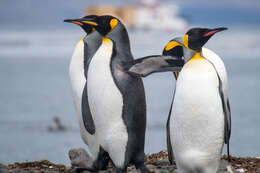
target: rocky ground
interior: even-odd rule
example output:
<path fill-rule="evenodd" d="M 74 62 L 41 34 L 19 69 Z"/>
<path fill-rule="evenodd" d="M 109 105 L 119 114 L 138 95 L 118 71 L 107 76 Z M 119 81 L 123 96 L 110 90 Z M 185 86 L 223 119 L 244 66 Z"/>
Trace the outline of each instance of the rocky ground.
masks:
<path fill-rule="evenodd" d="M 39 161 L 20 163 L 15 163 L 7 165 L 0 164 L 0 173 L 44 173 L 42 172 L 49 173 L 75 173 L 75 171 L 72 167 L 59 164 L 54 164 L 47 160 L 43 160 Z M 230 165 L 226 160 L 226 156 L 222 156 L 221 165 L 218 173 L 226 173 L 224 172 L 233 173 L 260 173 L 260 158 L 240 158 L 232 156 Z M 168 155 L 165 151 L 158 152 L 160 153 L 152 154 L 147 156 L 146 166 L 154 173 L 176 173 L 176 165 L 170 165 L 167 159 Z M 69 155 L 73 165 L 79 165 L 83 164 L 82 160 L 83 161 L 87 159 L 84 149 L 73 149 Z M 132 166 L 128 166 L 128 173 L 137 173 L 136 169 Z M 112 167 L 110 163 L 109 169 L 106 171 L 100 171 L 103 173 L 107 173 L 114 172 Z M 88 173 L 86 170 L 84 173 Z"/>

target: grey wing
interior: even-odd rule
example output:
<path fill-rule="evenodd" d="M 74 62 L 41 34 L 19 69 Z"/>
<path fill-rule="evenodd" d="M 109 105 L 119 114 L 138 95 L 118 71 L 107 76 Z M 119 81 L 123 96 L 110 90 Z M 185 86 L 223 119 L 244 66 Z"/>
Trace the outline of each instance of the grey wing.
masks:
<path fill-rule="evenodd" d="M 95 132 L 95 127 L 92 115 L 90 111 L 88 100 L 87 89 L 87 84 L 85 84 L 85 85 L 82 96 L 82 103 L 81 108 L 82 112 L 82 116 L 84 124 L 85 127 L 88 132 L 93 135 Z"/>
<path fill-rule="evenodd" d="M 157 72 L 172 71 L 179 72 L 182 68 L 184 64 L 184 61 L 181 59 L 170 56 L 156 55 L 152 55 L 154 56 L 149 56 L 141 58 L 134 60 L 131 62 L 126 63 L 125 67 L 131 75 L 145 77 L 153 73 Z"/>
<path fill-rule="evenodd" d="M 230 107 L 229 100 L 226 94 L 223 89 L 223 84 L 220 78 L 219 79 L 219 91 L 222 103 L 223 110 L 224 116 L 224 122 L 225 120 L 224 129 L 224 140 L 227 145 L 227 150 L 228 158 L 230 161 L 229 150 L 229 142 L 231 134 L 231 112 Z"/>

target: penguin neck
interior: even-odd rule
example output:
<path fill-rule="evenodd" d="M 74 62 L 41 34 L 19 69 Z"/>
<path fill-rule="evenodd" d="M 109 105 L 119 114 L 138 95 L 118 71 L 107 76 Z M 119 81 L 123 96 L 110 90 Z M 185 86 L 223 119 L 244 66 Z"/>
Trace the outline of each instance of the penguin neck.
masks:
<path fill-rule="evenodd" d="M 102 36 L 96 31 L 92 32 L 88 34 L 86 34 L 86 37 L 85 35 L 83 42 L 84 40 L 84 43 L 88 44 L 89 43 L 93 44 L 98 43 L 100 43 L 102 39 L 101 40 Z"/>
<path fill-rule="evenodd" d="M 188 61 L 199 60 L 205 59 L 205 58 L 201 56 L 201 52 L 195 52 L 194 56 Z"/>
<path fill-rule="evenodd" d="M 85 76 L 87 76 L 88 66 L 94 55 L 102 43 L 102 36 L 96 31 L 95 31 L 90 34 L 86 35 L 82 40 L 84 44 L 84 60 L 83 58 L 84 68 Z"/>
<path fill-rule="evenodd" d="M 192 51 L 184 46 L 183 47 L 184 61 L 187 62 L 195 56 L 199 54 L 200 56 L 200 52 Z"/>
<path fill-rule="evenodd" d="M 121 51 L 125 53 L 131 53 L 130 43 L 127 31 L 124 26 L 120 23 L 118 23 L 118 25 L 109 33 L 104 37 L 107 37 L 114 41 L 116 48 L 116 49 Z"/>

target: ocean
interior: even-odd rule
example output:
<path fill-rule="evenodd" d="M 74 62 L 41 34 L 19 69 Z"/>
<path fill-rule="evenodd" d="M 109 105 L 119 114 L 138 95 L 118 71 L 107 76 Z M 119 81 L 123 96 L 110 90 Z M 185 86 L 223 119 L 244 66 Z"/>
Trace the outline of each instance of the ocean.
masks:
<path fill-rule="evenodd" d="M 72 99 L 68 73 L 70 58 L 76 44 L 84 35 L 80 28 L 75 27 L 70 29 L 26 30 L 0 30 L 0 111 L 0 162 L 5 164 L 19 162 L 47 159 L 56 163 L 70 164 L 68 153 L 70 148 L 86 147 L 80 137 L 78 123 Z M 229 81 L 229 92 L 232 116 L 232 129 L 230 151 L 232 155 L 241 156 L 260 156 L 260 150 L 259 145 L 260 141 L 259 134 L 260 111 L 259 107 L 260 73 L 260 31 L 258 27 L 231 27 L 227 31 L 216 34 L 205 46 L 216 52 L 224 61 L 227 69 Z M 162 150 L 166 150 L 166 131 L 165 126 L 173 93 L 175 82 L 172 73 L 158 73 L 143 79 L 146 91 L 147 107 L 147 129 L 145 149 L 146 153 L 153 153 Z M 169 40 L 184 33 L 173 34 L 161 31 L 139 30 L 130 30 L 129 34 L 131 42 L 133 55 L 137 58 L 153 54 L 161 54 L 163 48 Z M 54 117 L 59 117 L 62 124 L 66 127 L 66 131 L 58 132 L 49 132 L 49 128 L 54 126 Z"/>

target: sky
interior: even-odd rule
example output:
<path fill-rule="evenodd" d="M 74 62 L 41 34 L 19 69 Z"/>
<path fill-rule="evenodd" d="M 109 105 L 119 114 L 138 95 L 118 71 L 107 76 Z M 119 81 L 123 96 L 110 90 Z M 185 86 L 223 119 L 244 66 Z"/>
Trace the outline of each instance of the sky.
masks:
<path fill-rule="evenodd" d="M 75 0 L 71 1 L 53 0 L 21 0 L 3 1 L 0 2 L 0 27 L 5 28 L 11 28 L 16 29 L 25 27 L 34 27 L 38 28 L 52 26 L 63 27 L 62 21 L 66 18 L 70 18 L 82 16 L 85 7 L 90 4 L 114 4 L 118 5 L 127 4 L 135 4 L 138 0 L 127 0 L 123 1 L 109 0 L 110 1 L 98 0 L 93 1 L 87 0 Z M 168 3 L 173 2 L 179 5 L 181 9 L 181 15 L 185 17 L 191 23 L 194 25 L 198 24 L 207 24 L 211 25 L 217 22 L 223 23 L 224 25 L 228 24 L 245 25 L 260 25 L 260 0 L 220 0 L 216 1 L 202 0 L 178 0 L 174 1 L 170 0 L 161 0 L 162 3 Z"/>

